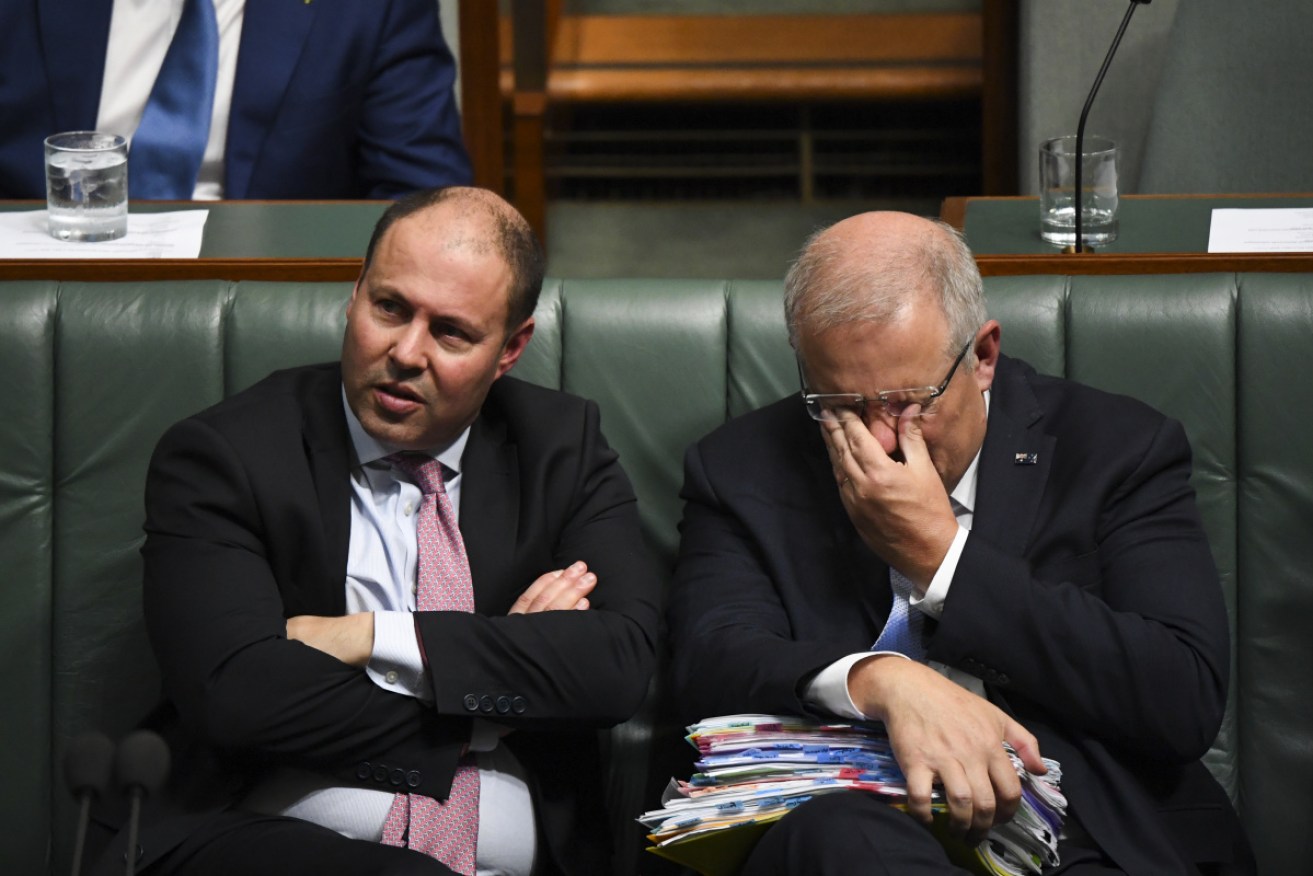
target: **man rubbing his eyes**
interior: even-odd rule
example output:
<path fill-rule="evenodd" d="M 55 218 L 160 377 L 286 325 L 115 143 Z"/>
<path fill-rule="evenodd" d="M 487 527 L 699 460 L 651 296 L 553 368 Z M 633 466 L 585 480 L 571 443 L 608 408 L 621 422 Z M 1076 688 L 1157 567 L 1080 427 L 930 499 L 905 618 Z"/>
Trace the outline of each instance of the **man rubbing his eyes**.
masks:
<path fill-rule="evenodd" d="M 823 720 L 883 720 L 908 784 L 908 813 L 860 792 L 823 795 L 798 807 L 764 833 L 743 874 L 961 874 L 929 831 L 932 786 L 942 786 L 949 832 L 972 844 L 1016 813 L 1022 789 L 1003 745 L 1012 746 L 1027 770 L 1044 773 L 1042 755 L 1061 762 L 1069 817 L 1055 874 L 1253 873 L 1252 857 L 1228 797 L 1199 761 L 1218 731 L 1227 698 L 1229 638 L 1221 589 L 1190 486 L 1190 449 L 1181 426 L 1139 402 L 1047 376 L 1001 353 L 1002 328 L 986 314 L 980 275 L 961 236 L 941 224 L 897 212 L 853 216 L 813 236 L 786 279 L 785 310 L 803 391 L 729 423 L 691 448 L 686 459 L 681 550 L 669 613 L 676 686 L 688 719 L 742 712 L 798 714 Z"/>

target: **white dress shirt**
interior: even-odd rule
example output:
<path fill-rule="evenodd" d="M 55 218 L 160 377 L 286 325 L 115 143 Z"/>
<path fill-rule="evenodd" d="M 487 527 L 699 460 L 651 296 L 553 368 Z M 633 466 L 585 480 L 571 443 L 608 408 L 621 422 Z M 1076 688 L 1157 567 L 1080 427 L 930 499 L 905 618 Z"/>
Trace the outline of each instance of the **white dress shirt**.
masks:
<path fill-rule="evenodd" d="M 377 685 L 394 692 L 432 702 L 428 675 L 423 664 L 412 614 L 415 609 L 418 553 L 415 515 L 421 503 L 420 489 L 383 459 L 395 451 L 369 436 L 342 397 L 357 464 L 351 472 L 352 504 L 346 587 L 347 612 L 374 612 L 374 648 L 366 672 Z M 479 826 L 476 863 L 478 876 L 529 876 L 537 851 L 534 813 L 524 768 L 509 749 L 498 744 L 502 735 L 495 723 L 475 718 L 470 744 L 480 772 Z M 332 783 L 323 776 L 285 767 L 255 789 L 242 804 L 247 810 L 298 817 L 358 839 L 378 841 L 394 797 L 393 792 Z M 432 455 L 443 464 L 445 489 L 459 519 L 461 488 L 461 459 L 470 433 L 468 428 L 450 445 Z"/>
<path fill-rule="evenodd" d="M 918 598 L 914 593 L 909 602 L 912 610 L 918 610 L 937 620 L 942 615 L 954 574 L 972 526 L 976 499 L 980 449 L 949 496 L 958 526 L 954 539 L 923 596 Z M 850 671 L 857 663 L 881 654 L 898 654 L 894 652 L 863 651 L 840 658 L 817 674 L 805 688 L 803 694 L 806 701 L 828 712 L 852 720 L 869 720 L 853 701 L 847 682 Z M 928 665 L 959 685 L 983 697 L 985 693 L 983 682 L 975 676 L 962 670 L 929 660 Z M 985 391 L 984 398 L 987 417 L 990 403 L 990 391 Z M 887 578 L 882 582 L 874 582 L 872 586 L 889 586 Z"/>
<path fill-rule="evenodd" d="M 121 135 L 130 141 L 140 122 L 154 84 L 182 15 L 185 0 L 114 0 L 105 59 L 103 81 L 95 130 Z M 216 200 L 223 197 L 223 158 L 246 0 L 212 0 L 215 8 L 219 37 L 219 61 L 209 136 L 193 198 L 199 200 Z"/>

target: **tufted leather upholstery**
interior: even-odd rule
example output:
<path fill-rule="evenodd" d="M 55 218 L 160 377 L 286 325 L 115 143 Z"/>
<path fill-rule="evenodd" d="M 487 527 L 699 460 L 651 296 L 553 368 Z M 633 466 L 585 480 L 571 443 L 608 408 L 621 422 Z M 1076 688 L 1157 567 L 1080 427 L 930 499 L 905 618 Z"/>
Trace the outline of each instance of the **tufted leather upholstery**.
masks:
<path fill-rule="evenodd" d="M 7 873 L 67 872 L 74 810 L 63 789 L 58 762 L 68 738 L 90 727 L 123 734 L 154 702 L 159 686 L 139 616 L 142 476 L 155 441 L 166 426 L 283 366 L 337 357 L 348 284 L 204 283 L 82 283 L 0 282 L 0 540 L 0 777 L 0 846 Z M 988 278 L 990 309 L 1004 323 L 1003 348 L 1044 370 L 1140 397 L 1185 422 L 1196 453 L 1195 485 L 1227 593 L 1236 641 L 1231 709 L 1209 763 L 1239 803 L 1265 873 L 1299 873 L 1313 857 L 1313 750 L 1308 740 L 1313 718 L 1313 537 L 1313 455 L 1307 422 L 1313 407 L 1313 275 L 1221 275 Z M 726 418 L 796 390 L 796 372 L 784 335 L 778 282 L 553 280 L 544 289 L 536 337 L 517 369 L 518 376 L 594 398 L 602 406 L 604 427 L 637 487 L 646 532 L 664 563 L 673 563 L 683 449 Z M 644 714 L 606 735 L 612 770 L 607 803 L 623 836 L 615 872 L 650 871 L 632 816 L 656 803 L 661 783 L 686 767 L 676 728 L 663 718 L 659 681 Z"/>

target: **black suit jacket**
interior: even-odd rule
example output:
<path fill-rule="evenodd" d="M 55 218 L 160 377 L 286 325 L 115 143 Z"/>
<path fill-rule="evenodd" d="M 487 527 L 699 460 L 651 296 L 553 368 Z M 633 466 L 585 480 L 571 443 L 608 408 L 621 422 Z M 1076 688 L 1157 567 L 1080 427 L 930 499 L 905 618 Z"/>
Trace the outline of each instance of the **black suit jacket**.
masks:
<path fill-rule="evenodd" d="M 1225 706 L 1230 636 L 1220 586 L 1189 483 L 1190 449 L 1181 426 L 1138 402 L 1038 374 L 1023 363 L 1003 357 L 997 371 L 980 463 L 975 518 L 939 624 L 932 623 L 928 657 L 981 677 L 989 696 L 1038 736 L 1042 753 L 1060 760 L 1072 809 L 1099 844 L 1129 873 L 1191 873 L 1189 862 L 1246 860 L 1247 846 L 1227 797 L 1199 761 L 1217 734 Z M 676 683 L 691 718 L 735 712 L 808 712 L 799 692 L 813 675 L 843 655 L 869 649 L 884 624 L 890 601 L 887 566 L 864 545 L 843 510 L 817 427 L 794 396 L 729 423 L 690 449 L 687 457 L 681 551 L 670 608 Z"/>
<path fill-rule="evenodd" d="M 637 709 L 653 666 L 658 618 L 656 578 L 642 546 L 632 488 L 600 431 L 595 404 L 504 377 L 493 385 L 463 455 L 461 528 L 471 566 L 477 612 L 425 612 L 415 614 L 436 703 L 432 706 L 380 689 L 362 672 L 285 636 L 285 618 L 298 614 L 343 615 L 349 527 L 349 473 L 353 457 L 342 406 L 340 369 L 334 364 L 285 371 L 167 431 L 152 460 L 147 484 L 144 603 L 148 630 L 179 727 L 167 727 L 180 762 L 179 779 L 143 839 L 147 860 L 167 850 L 208 814 L 238 799 L 261 773 L 281 764 L 314 769 L 361 787 L 408 790 L 445 798 L 473 717 L 488 717 L 515 729 L 505 740 L 531 775 L 536 813 L 546 842 L 540 870 L 584 874 L 605 872 L 610 851 L 600 795 L 597 729 L 617 723 Z M 580 559 L 599 575 L 590 610 L 505 616 L 513 601 L 539 574 Z"/>

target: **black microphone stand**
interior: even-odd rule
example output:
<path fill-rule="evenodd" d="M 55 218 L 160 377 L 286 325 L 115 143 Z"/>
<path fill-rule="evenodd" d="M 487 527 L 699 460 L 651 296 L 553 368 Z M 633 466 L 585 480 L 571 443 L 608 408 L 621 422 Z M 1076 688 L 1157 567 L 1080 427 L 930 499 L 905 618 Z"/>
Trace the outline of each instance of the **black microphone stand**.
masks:
<path fill-rule="evenodd" d="M 1090 251 L 1083 245 L 1082 224 L 1083 203 L 1082 176 L 1084 154 L 1083 149 L 1085 126 L 1092 104 L 1137 6 L 1151 0 L 1131 0 L 1128 8 L 1095 80 L 1085 103 L 1079 119 L 1075 145 L 1076 161 L 1073 192 L 1075 227 L 1074 245 L 1063 251 L 1078 253 Z"/>

